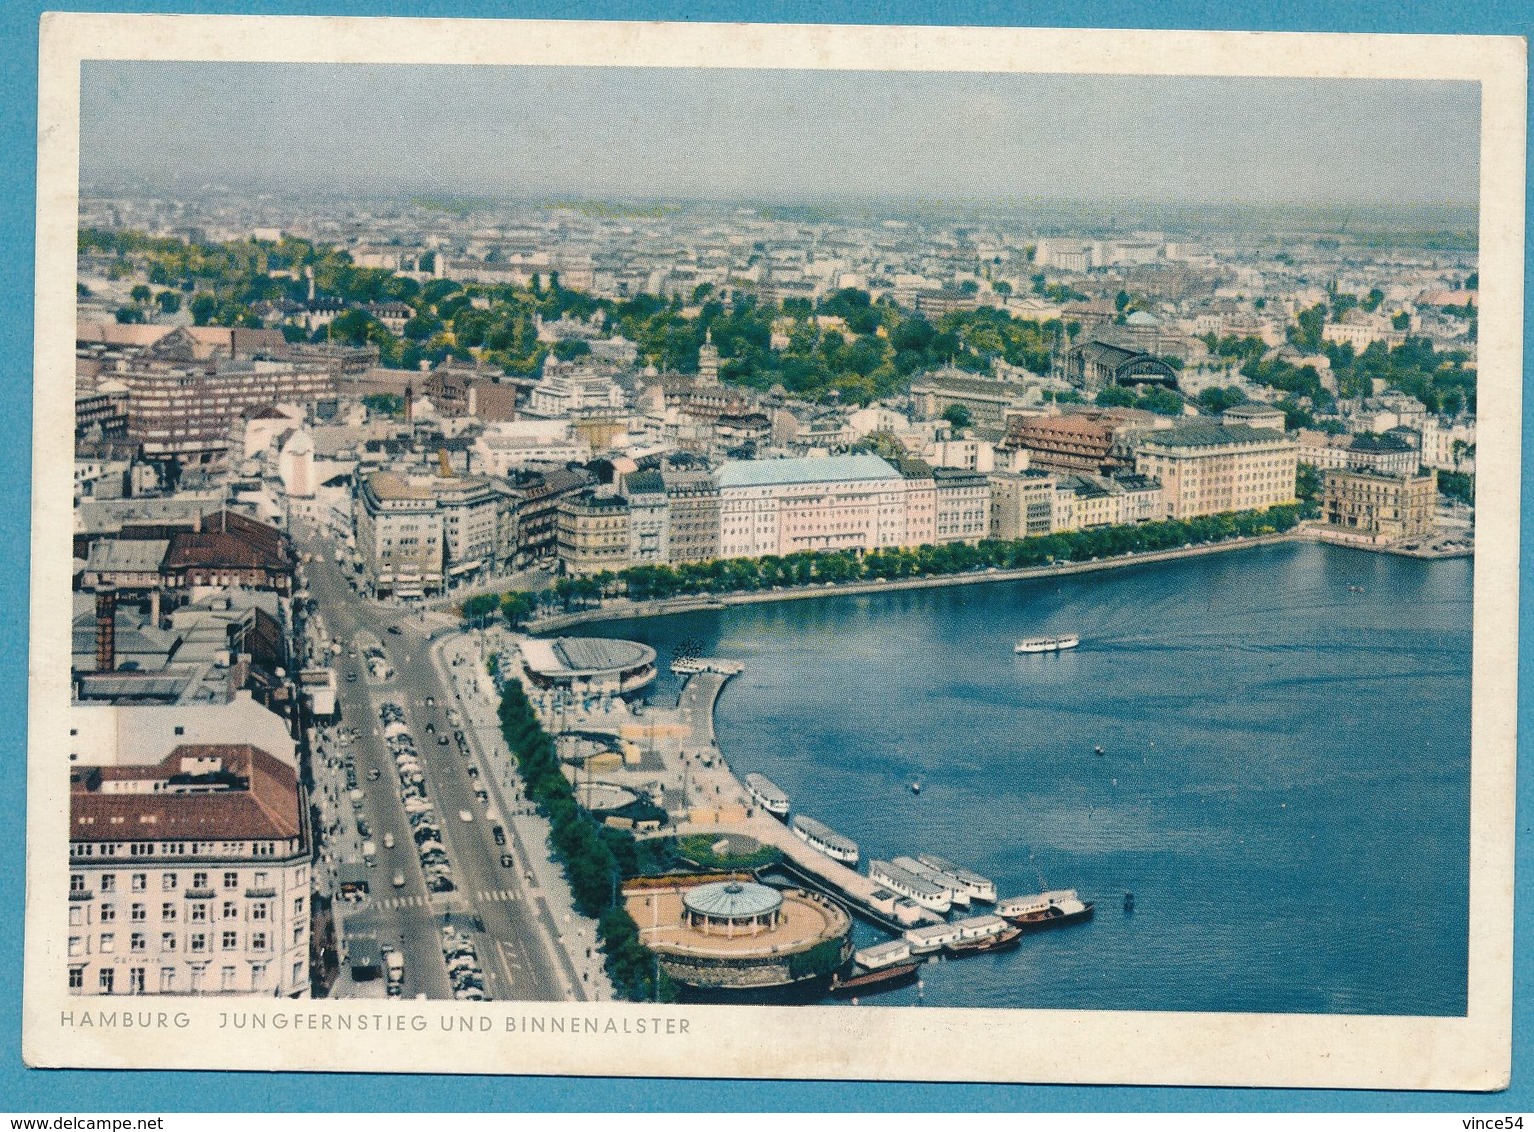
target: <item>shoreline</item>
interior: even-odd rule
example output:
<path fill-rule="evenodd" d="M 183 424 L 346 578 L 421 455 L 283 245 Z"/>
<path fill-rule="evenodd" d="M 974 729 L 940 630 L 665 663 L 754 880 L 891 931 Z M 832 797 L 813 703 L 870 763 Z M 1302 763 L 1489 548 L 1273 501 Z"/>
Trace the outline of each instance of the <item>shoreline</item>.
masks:
<path fill-rule="evenodd" d="M 1294 541 L 1316 541 L 1316 533 L 1302 524 L 1286 532 L 1225 540 L 1217 543 L 1127 554 L 1122 556 L 1017 569 L 994 569 L 950 575 L 935 575 L 879 581 L 863 581 L 635 602 L 625 598 L 611 599 L 601 607 L 558 614 L 525 623 L 521 631 L 528 634 L 543 634 L 587 623 L 666 616 L 742 605 L 1001 582 L 1083 574 L 1140 564 L 1179 560 Z"/>

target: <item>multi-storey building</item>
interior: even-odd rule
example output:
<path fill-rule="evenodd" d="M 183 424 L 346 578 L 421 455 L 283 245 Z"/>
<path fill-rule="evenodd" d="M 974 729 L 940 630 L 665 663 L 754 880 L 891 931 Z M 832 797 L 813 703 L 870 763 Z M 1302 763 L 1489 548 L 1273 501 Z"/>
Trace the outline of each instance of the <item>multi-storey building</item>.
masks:
<path fill-rule="evenodd" d="M 562 499 L 557 508 L 557 552 L 561 565 L 568 574 L 581 576 L 621 570 L 629 564 L 630 540 L 630 516 L 627 499 L 617 495 L 600 495 L 593 491 L 585 491 Z"/>
<path fill-rule="evenodd" d="M 989 537 L 1007 540 L 1048 535 L 1053 529 L 1056 476 L 1052 473 L 1032 469 L 1018 473 L 991 473 L 990 518 Z"/>
<path fill-rule="evenodd" d="M 933 470 L 934 498 L 934 541 L 939 544 L 956 542 L 975 543 L 988 536 L 990 521 L 990 484 L 986 475 L 975 471 L 941 467 Z M 908 531 L 904 541 L 910 546 Z"/>
<path fill-rule="evenodd" d="M 1142 422 L 1132 411 L 1090 410 L 1066 415 L 1014 418 L 1007 442 L 1009 446 L 1026 450 L 1029 454 L 1029 466 L 1062 473 L 1100 474 L 1116 465 L 1116 447 L 1125 433 L 1136 431 Z"/>
<path fill-rule="evenodd" d="M 659 471 L 643 470 L 631 473 L 623 478 L 622 491 L 628 501 L 630 542 L 628 556 L 630 564 L 656 564 L 670 561 L 670 532 L 668 496 L 663 476 Z"/>
<path fill-rule="evenodd" d="M 1349 535 L 1356 535 L 1372 543 L 1386 544 L 1430 535 L 1433 528 L 1436 499 L 1436 474 L 1391 474 L 1368 469 L 1335 469 L 1324 472 L 1322 515 L 1329 526 Z"/>
<path fill-rule="evenodd" d="M 409 477 L 390 472 L 376 472 L 361 482 L 356 507 L 357 545 L 377 596 L 418 597 L 441 591 L 443 583 L 443 519 L 429 477 Z"/>
<path fill-rule="evenodd" d="M 969 412 L 972 426 L 989 429 L 1004 429 L 1008 413 L 1021 411 L 1033 402 L 1027 386 L 950 368 L 945 368 L 914 379 L 911 386 L 911 395 L 916 414 L 924 419 L 936 419 L 952 406 L 961 406 Z"/>
<path fill-rule="evenodd" d="M 665 469 L 662 474 L 668 506 L 667 529 L 669 561 L 677 563 L 707 561 L 720 557 L 720 492 L 712 474 L 706 471 Z"/>
<path fill-rule="evenodd" d="M 1353 436 L 1346 450 L 1346 467 L 1372 470 L 1393 475 L 1408 475 L 1416 472 L 1422 462 L 1420 447 L 1396 428 L 1381 434 L 1360 433 Z M 1416 436 L 1412 430 L 1406 430 L 1409 435 Z"/>
<path fill-rule="evenodd" d="M 1151 433 L 1141 437 L 1136 453 L 1136 473 L 1160 480 L 1168 518 L 1183 519 L 1224 512 L 1263 508 L 1295 501 L 1298 442 L 1279 433 L 1238 426 L 1194 425 Z"/>
<path fill-rule="evenodd" d="M 587 488 L 591 482 L 591 476 L 585 471 L 573 469 L 551 469 L 545 472 L 530 472 L 518 474 L 513 482 L 516 499 L 515 526 L 515 564 L 520 567 L 553 558 L 557 552 L 558 532 L 558 509 L 562 500 Z"/>
<path fill-rule="evenodd" d="M 113 377 L 127 389 L 127 439 L 142 446 L 145 459 L 166 460 L 173 457 L 185 464 L 205 464 L 222 460 L 229 450 L 231 428 L 245 416 L 278 402 L 305 404 L 336 398 L 335 371 L 324 366 L 260 360 L 169 360 L 145 356 L 134 361 Z"/>
<path fill-rule="evenodd" d="M 754 557 L 811 551 L 894 547 L 906 544 L 905 482 L 898 471 L 873 454 L 755 461 L 730 461 L 718 470 L 720 509 L 720 553 L 722 557 Z"/>
<path fill-rule="evenodd" d="M 441 515 L 445 581 L 452 583 L 490 572 L 506 557 L 500 542 L 505 530 L 501 517 L 508 505 L 508 493 L 497 489 L 496 483 L 484 476 L 440 477 L 432 482 L 432 492 Z"/>
<path fill-rule="evenodd" d="M 66 956 L 69 992 L 82 995 L 254 995 L 303 998 L 309 992 L 309 951 L 311 842 L 305 802 L 295 769 L 250 744 L 179 746 L 155 766 L 72 767 L 70 801 L 70 870 Z"/>

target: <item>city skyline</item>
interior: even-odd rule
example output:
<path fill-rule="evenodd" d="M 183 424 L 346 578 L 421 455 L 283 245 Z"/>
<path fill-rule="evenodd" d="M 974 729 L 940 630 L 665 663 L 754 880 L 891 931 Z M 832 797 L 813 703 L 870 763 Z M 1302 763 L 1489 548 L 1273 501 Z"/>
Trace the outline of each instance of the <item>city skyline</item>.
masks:
<path fill-rule="evenodd" d="M 1479 89 L 1473 82 L 678 69 L 90 62 L 82 70 L 81 180 L 89 188 L 138 187 L 185 193 L 211 186 L 385 195 L 428 191 L 509 199 L 548 194 L 646 199 L 1034 204 L 1063 200 L 1336 207 L 1476 207 L 1479 175 Z"/>

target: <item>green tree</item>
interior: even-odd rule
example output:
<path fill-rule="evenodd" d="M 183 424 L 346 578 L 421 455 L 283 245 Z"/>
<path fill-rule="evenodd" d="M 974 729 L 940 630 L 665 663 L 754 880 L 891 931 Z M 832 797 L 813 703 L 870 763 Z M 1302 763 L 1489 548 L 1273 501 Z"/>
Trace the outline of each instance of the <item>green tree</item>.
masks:
<path fill-rule="evenodd" d="M 133 287 L 130 292 L 130 297 L 135 304 L 144 305 L 152 301 L 153 293 L 150 287 L 144 284 L 138 284 Z"/>
<path fill-rule="evenodd" d="M 1104 407 L 1133 407 L 1137 399 L 1133 391 L 1128 387 L 1116 385 L 1110 385 L 1098 392 L 1094 400 L 1096 405 Z"/>
<path fill-rule="evenodd" d="M 971 412 L 965 405 L 954 403 L 944 409 L 941 415 L 956 432 L 961 432 L 971 426 Z"/>
<path fill-rule="evenodd" d="M 154 298 L 163 314 L 175 314 L 180 308 L 182 301 L 180 293 L 169 290 L 162 290 Z"/>
<path fill-rule="evenodd" d="M 115 313 L 116 322 L 120 324 L 142 323 L 146 321 L 144 313 L 141 308 L 134 306 L 124 306 L 118 308 Z"/>
<path fill-rule="evenodd" d="M 194 295 L 189 308 L 193 318 L 194 325 L 201 326 L 209 325 L 211 319 L 218 309 L 218 300 L 211 294 L 203 292 Z"/>

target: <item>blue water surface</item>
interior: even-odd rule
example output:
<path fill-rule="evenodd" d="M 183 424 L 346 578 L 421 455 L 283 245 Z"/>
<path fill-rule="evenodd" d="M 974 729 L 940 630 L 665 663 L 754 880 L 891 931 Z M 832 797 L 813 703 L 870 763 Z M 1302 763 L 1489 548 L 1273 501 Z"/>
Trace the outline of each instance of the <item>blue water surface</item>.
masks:
<path fill-rule="evenodd" d="M 1466 1008 L 1467 958 L 1471 564 L 1464 560 L 1426 562 L 1308 544 L 1283 545 L 1087 575 L 783 602 L 589 626 L 579 632 L 639 639 L 659 648 L 663 664 L 682 649 L 743 660 L 747 668 L 726 688 L 716 711 L 720 746 L 737 773 L 765 772 L 805 811 L 860 841 L 864 859 L 933 851 L 994 878 L 1004 896 L 1070 886 L 1098 904 L 1091 923 L 1026 937 L 1020 950 L 925 967 L 921 986 L 879 996 L 882 1005 L 1462 1015 Z M 1015 656 L 1019 636 L 1078 633 L 1082 647 L 1059 655 Z M 674 698 L 676 684 L 666 675 L 650 695 Z M 883 937 L 860 925 L 859 943 Z"/>

